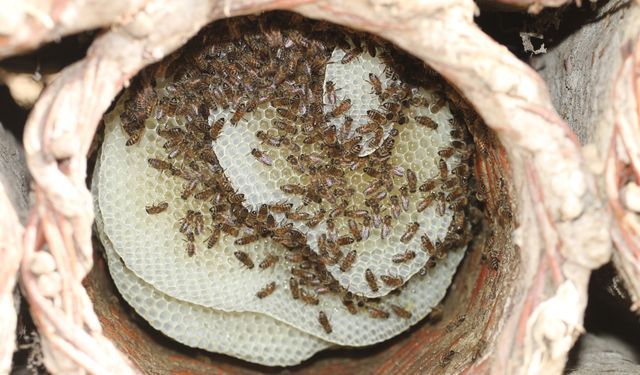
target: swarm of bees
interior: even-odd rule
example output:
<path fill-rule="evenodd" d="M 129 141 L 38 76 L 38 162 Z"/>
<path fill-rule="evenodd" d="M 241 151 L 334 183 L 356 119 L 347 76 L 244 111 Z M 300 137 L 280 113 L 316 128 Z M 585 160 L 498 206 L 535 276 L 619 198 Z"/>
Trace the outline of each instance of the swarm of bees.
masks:
<path fill-rule="evenodd" d="M 469 205 L 475 203 L 471 170 L 474 149 L 462 115 L 454 110 L 446 131 L 449 144 L 438 149 L 432 157 L 436 173 L 427 177 L 419 166 L 398 164 L 403 132 L 443 132 L 444 126 L 425 113 L 436 114 L 448 106 L 445 84 L 417 60 L 396 49 L 386 41 L 351 30 L 305 20 L 293 15 L 273 14 L 254 19 L 243 18 L 213 24 L 173 57 L 137 78 L 123 99 L 123 109 L 119 115 L 121 129 L 126 135 L 125 148 L 135 148 L 148 136 L 160 142 L 160 152 L 146 158 L 149 170 L 181 187 L 176 196 L 193 207 L 180 212 L 172 201 L 150 201 L 143 209 L 151 216 L 176 215 L 175 228 L 184 241 L 183 253 L 194 259 L 206 252 L 215 252 L 225 239 L 231 239 L 233 259 L 247 274 L 287 271 L 285 280 L 275 279 L 252 291 L 256 305 L 277 297 L 290 299 L 312 315 L 324 339 L 337 335 L 331 318 L 337 314 L 324 303 L 330 299 L 339 301 L 343 313 L 377 321 L 407 320 L 406 328 L 429 311 L 413 311 L 413 307 L 385 297 L 403 294 L 417 278 L 424 278 L 454 251 L 464 248 L 471 238 L 466 218 Z M 276 187 L 283 200 L 255 203 L 250 191 L 240 190 L 214 145 L 236 130 L 246 129 L 255 113 L 272 112 L 271 120 L 252 133 L 253 144 L 245 153 L 265 170 L 290 169 L 297 178 Z M 375 99 L 368 110 L 356 115 L 353 108 L 361 106 L 357 98 L 344 97 L 347 90 L 324 75 L 327 66 L 356 64 L 366 57 L 383 61 L 385 70 L 369 74 L 362 80 Z M 396 243 L 388 259 L 390 266 L 384 272 L 362 259 L 361 245 L 373 240 Z M 434 238 L 421 216 L 434 214 L 449 221 L 446 233 Z M 341 281 L 340 275 L 358 272 L 366 293 Z M 252 252 L 252 245 L 266 241 L 279 245 L 259 257 Z M 152 130 L 144 123 L 150 119 L 161 125 Z M 423 86 L 437 94 L 428 96 Z M 332 58 L 340 50 L 340 59 Z"/>

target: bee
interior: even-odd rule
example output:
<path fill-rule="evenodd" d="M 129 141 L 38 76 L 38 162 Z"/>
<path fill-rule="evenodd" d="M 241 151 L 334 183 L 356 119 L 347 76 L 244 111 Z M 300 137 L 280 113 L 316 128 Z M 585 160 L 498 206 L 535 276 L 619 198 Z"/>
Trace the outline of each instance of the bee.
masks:
<path fill-rule="evenodd" d="M 198 235 L 203 231 L 204 221 L 202 214 L 198 212 L 192 210 L 188 210 L 186 216 L 180 220 L 180 233 L 195 233 L 193 234 Z"/>
<path fill-rule="evenodd" d="M 436 102 L 431 105 L 430 110 L 433 113 L 438 113 L 446 104 L 446 99 L 443 95 L 436 100 Z"/>
<path fill-rule="evenodd" d="M 231 225 L 227 223 L 221 223 L 220 226 L 221 231 L 233 236 L 238 236 L 239 232 L 239 229 L 235 226 Z"/>
<path fill-rule="evenodd" d="M 438 128 L 438 124 L 428 116 L 416 116 L 415 119 L 418 124 L 422 125 L 430 129 L 435 130 Z"/>
<path fill-rule="evenodd" d="M 436 251 L 435 247 L 427 235 L 426 234 L 421 237 L 421 248 L 430 256 L 434 256 Z"/>
<path fill-rule="evenodd" d="M 383 125 L 386 121 L 386 116 L 382 113 L 376 110 L 367 110 L 367 115 L 371 120 L 372 121 L 379 126 Z"/>
<path fill-rule="evenodd" d="M 383 91 L 382 84 L 382 83 L 378 76 L 373 73 L 369 73 L 369 80 L 365 82 L 370 83 L 373 89 L 372 92 L 376 94 L 377 96 L 381 96 Z"/>
<path fill-rule="evenodd" d="M 361 241 L 362 239 L 362 232 L 355 220 L 354 220 L 350 218 L 348 221 L 348 226 L 351 234 L 356 241 Z"/>
<path fill-rule="evenodd" d="M 187 241 L 186 249 L 187 253 L 188 256 L 191 257 L 195 255 L 196 249 L 194 242 L 191 241 Z"/>
<path fill-rule="evenodd" d="M 347 98 L 347 99 L 342 100 L 338 105 L 333 108 L 329 114 L 329 117 L 337 117 L 343 114 L 348 111 L 351 107 L 351 100 Z"/>
<path fill-rule="evenodd" d="M 300 293 L 299 284 L 295 277 L 291 277 L 289 281 L 289 288 L 293 299 L 297 299 L 300 297 Z"/>
<path fill-rule="evenodd" d="M 228 202 L 235 205 L 239 205 L 243 203 L 245 199 L 245 198 L 244 194 L 232 193 L 227 197 Z"/>
<path fill-rule="evenodd" d="M 401 111 L 401 104 L 396 102 L 385 102 L 383 105 L 384 108 L 390 113 L 397 113 Z"/>
<path fill-rule="evenodd" d="M 309 213 L 305 212 L 294 212 L 290 211 L 285 214 L 286 218 L 290 220 L 297 221 L 301 221 L 308 220 L 311 216 Z"/>
<path fill-rule="evenodd" d="M 369 305 L 368 310 L 370 317 L 377 319 L 388 319 L 390 315 L 389 312 L 376 308 L 370 306 Z"/>
<path fill-rule="evenodd" d="M 345 116 L 344 120 L 340 134 L 340 138 L 345 141 L 350 135 L 353 122 L 353 118 L 349 117 L 350 116 Z"/>
<path fill-rule="evenodd" d="M 466 319 L 466 315 L 462 314 L 455 319 L 455 320 L 451 322 L 445 327 L 446 331 L 450 333 L 454 331 L 454 330 L 462 325 Z"/>
<path fill-rule="evenodd" d="M 289 109 L 280 107 L 280 108 L 275 109 L 278 114 L 278 115 L 285 119 L 295 122 L 298 118 L 297 114 Z"/>
<path fill-rule="evenodd" d="M 339 246 L 343 246 L 352 244 L 355 240 L 353 237 L 347 236 L 341 236 L 336 240 L 336 244 Z"/>
<path fill-rule="evenodd" d="M 406 173 L 407 184 L 408 188 L 411 193 L 415 193 L 417 190 L 417 177 L 414 171 L 410 169 L 406 169 Z"/>
<path fill-rule="evenodd" d="M 381 143 L 384 136 L 384 130 L 382 127 L 378 127 L 375 131 L 374 136 L 368 141 L 367 146 L 371 148 L 375 148 L 376 147 Z"/>
<path fill-rule="evenodd" d="M 244 117 L 247 112 L 247 104 L 243 102 L 237 106 L 235 111 L 233 115 L 230 120 L 230 123 L 234 126 L 236 126 L 239 121 Z"/>
<path fill-rule="evenodd" d="M 397 254 L 392 257 L 392 262 L 397 263 L 404 263 L 409 261 L 415 258 L 416 257 L 416 253 L 411 250 L 407 250 L 403 253 Z"/>
<path fill-rule="evenodd" d="M 348 298 L 346 298 L 346 296 L 342 298 L 342 302 L 343 304 L 352 315 L 358 314 L 357 313 L 357 308 L 353 300 Z"/>
<path fill-rule="evenodd" d="M 258 298 L 262 299 L 269 296 L 270 295 L 275 291 L 276 287 L 276 282 L 270 282 L 264 287 L 259 291 L 255 294 Z"/>
<path fill-rule="evenodd" d="M 305 304 L 312 305 L 318 305 L 319 303 L 319 299 L 315 296 L 306 292 L 305 289 L 299 289 L 300 298 Z"/>
<path fill-rule="evenodd" d="M 254 264 L 252 260 L 248 254 L 244 252 L 240 251 L 236 251 L 235 253 L 234 251 L 234 256 L 245 266 L 250 269 L 254 269 Z"/>
<path fill-rule="evenodd" d="M 172 171 L 174 168 L 172 164 L 163 160 L 152 158 L 148 158 L 148 163 L 151 167 L 160 171 Z"/>
<path fill-rule="evenodd" d="M 325 84 L 325 91 L 328 98 L 329 103 L 334 104 L 335 104 L 337 100 L 336 93 L 339 89 L 337 91 L 336 88 L 335 83 L 332 81 L 327 81 Z"/>
<path fill-rule="evenodd" d="M 397 219 L 400 216 L 402 208 L 401 209 L 400 201 L 399 197 L 397 195 L 393 195 L 389 197 L 389 198 L 391 205 L 391 211 L 393 215 L 393 217 Z"/>
<path fill-rule="evenodd" d="M 400 241 L 403 243 L 408 243 L 414 236 L 419 228 L 420 224 L 418 222 L 415 222 L 408 224 L 407 228 L 404 234 L 401 236 Z"/>
<path fill-rule="evenodd" d="M 395 288 L 400 286 L 403 285 L 403 281 L 402 277 L 396 276 L 385 275 L 381 275 L 380 278 L 385 284 L 391 287 Z"/>
<path fill-rule="evenodd" d="M 325 208 L 321 208 L 307 221 L 306 226 L 310 228 L 314 228 L 315 227 L 324 219 L 326 212 Z"/>
<path fill-rule="evenodd" d="M 440 216 L 444 216 L 446 208 L 446 198 L 444 193 L 442 192 L 441 192 L 437 194 L 437 202 L 436 213 Z"/>
<path fill-rule="evenodd" d="M 136 144 L 139 143 L 140 139 L 141 139 L 144 132 L 144 128 L 142 129 L 137 129 L 129 134 L 128 133 L 129 137 L 125 143 L 126 146 L 131 146 Z"/>
<path fill-rule="evenodd" d="M 346 53 L 341 60 L 341 64 L 347 64 L 354 60 L 355 59 L 363 52 L 361 48 L 356 46 Z"/>
<path fill-rule="evenodd" d="M 291 123 L 277 119 L 273 121 L 273 125 L 280 130 L 281 130 L 291 135 L 293 135 L 297 134 L 298 129 Z"/>
<path fill-rule="evenodd" d="M 233 242 L 237 245 L 246 245 L 254 242 L 260 239 L 262 237 L 258 234 L 251 234 L 237 239 Z"/>
<path fill-rule="evenodd" d="M 363 219 L 363 225 L 361 233 L 362 239 L 362 240 L 366 240 L 368 239 L 371 225 L 371 217 L 367 215 Z"/>
<path fill-rule="evenodd" d="M 206 242 L 209 249 L 216 245 L 219 239 L 221 231 L 220 227 L 222 226 L 219 224 L 217 224 L 213 227 L 211 235 L 207 238 Z"/>
<path fill-rule="evenodd" d="M 181 194 L 181 198 L 184 200 L 188 199 L 193 193 L 197 187 L 198 183 L 198 180 L 194 180 L 187 182 L 184 186 L 184 188 Z"/>
<path fill-rule="evenodd" d="M 251 149 L 251 154 L 259 161 L 264 164 L 268 166 L 272 166 L 272 160 L 266 154 L 259 150 L 255 148 Z"/>
<path fill-rule="evenodd" d="M 436 179 L 431 179 L 433 180 L 429 180 L 423 183 L 418 189 L 421 192 L 428 192 L 432 190 L 436 187 L 438 182 Z"/>
<path fill-rule="evenodd" d="M 160 203 L 144 207 L 146 211 L 149 215 L 153 215 L 158 214 L 165 211 L 168 207 L 168 203 L 166 202 L 162 202 Z"/>
<path fill-rule="evenodd" d="M 285 213 L 291 210 L 294 204 L 290 203 L 275 203 L 273 204 L 268 205 L 268 207 L 271 212 L 278 213 Z"/>
<path fill-rule="evenodd" d="M 391 229 L 392 220 L 392 216 L 390 215 L 386 215 L 383 220 L 381 232 L 381 239 L 383 240 L 388 237 L 389 234 Z"/>
<path fill-rule="evenodd" d="M 450 364 L 456 352 L 452 350 L 451 350 L 446 353 L 442 355 L 439 362 L 439 366 L 443 368 Z"/>
<path fill-rule="evenodd" d="M 389 305 L 395 314 L 399 317 L 405 319 L 409 319 L 412 317 L 412 313 L 409 311 L 397 305 L 393 304 L 389 304 Z"/>
<path fill-rule="evenodd" d="M 291 184 L 287 184 L 280 186 L 280 190 L 287 194 L 292 194 L 301 195 L 305 193 L 305 188 L 299 185 Z"/>
<path fill-rule="evenodd" d="M 461 164 L 453 168 L 452 172 L 457 176 L 462 177 L 468 177 L 470 173 L 470 169 L 468 165 L 464 164 Z"/>
<path fill-rule="evenodd" d="M 373 272 L 371 269 L 367 268 L 365 271 L 365 278 L 371 291 L 376 292 L 379 290 L 375 274 Z"/>
<path fill-rule="evenodd" d="M 283 137 L 272 136 L 270 135 L 266 132 L 260 130 L 256 132 L 256 136 L 263 144 L 267 144 L 274 147 L 279 147 L 281 146 Z"/>
<path fill-rule="evenodd" d="M 437 151 L 438 155 L 444 158 L 448 158 L 452 156 L 455 152 L 455 149 L 452 147 L 447 147 L 439 150 Z"/>
<path fill-rule="evenodd" d="M 469 202 L 467 197 L 460 197 L 460 198 L 456 200 L 449 205 L 449 208 L 455 211 L 457 211 L 467 206 Z"/>
<path fill-rule="evenodd" d="M 438 162 L 438 167 L 441 179 L 445 179 L 448 175 L 448 173 L 449 173 L 447 164 L 445 160 L 441 158 Z"/>
<path fill-rule="evenodd" d="M 357 256 L 357 251 L 353 250 L 348 253 L 347 254 L 342 261 L 339 268 L 341 272 L 346 272 L 351 269 L 351 268 L 355 261 Z"/>
<path fill-rule="evenodd" d="M 368 122 L 368 123 L 357 128 L 356 127 L 356 132 L 360 134 L 367 134 L 373 132 L 381 127 L 380 126 L 380 125 L 374 122 Z"/>
<path fill-rule="evenodd" d="M 423 211 L 431 205 L 438 195 L 433 192 L 432 192 L 418 202 L 416 208 L 418 212 L 422 212 Z"/>
<path fill-rule="evenodd" d="M 199 192 L 197 192 L 194 196 L 194 198 L 198 200 L 206 200 L 210 198 L 215 194 L 216 190 L 213 188 L 207 188 Z"/>
<path fill-rule="evenodd" d="M 217 120 L 211 125 L 209 132 L 210 137 L 215 141 L 217 139 L 221 132 L 223 128 L 225 120 L 224 118 L 221 118 Z"/>
<path fill-rule="evenodd" d="M 409 190 L 408 186 L 405 185 L 400 188 L 402 206 L 404 210 L 404 211 L 408 211 L 409 207 Z"/>
<path fill-rule="evenodd" d="M 318 320 L 320 324 L 323 328 L 326 333 L 329 334 L 332 332 L 332 328 L 330 324 L 327 315 L 323 312 L 325 311 L 320 311 L 318 316 Z"/>

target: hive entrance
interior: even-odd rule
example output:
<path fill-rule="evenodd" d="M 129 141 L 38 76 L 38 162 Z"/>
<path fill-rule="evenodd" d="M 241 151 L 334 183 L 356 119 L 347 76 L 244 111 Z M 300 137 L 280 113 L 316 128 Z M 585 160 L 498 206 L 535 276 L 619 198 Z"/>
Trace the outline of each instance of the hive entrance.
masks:
<path fill-rule="evenodd" d="M 462 114 L 450 108 L 445 96 L 446 87 L 418 62 L 378 40 L 349 31 L 279 15 L 250 22 L 245 19 L 214 24 L 170 62 L 142 75 L 105 119 L 105 139 L 93 179 L 100 231 L 115 281 L 129 303 L 155 327 L 185 344 L 229 354 L 261 364 L 278 365 L 294 364 L 331 345 L 364 346 L 388 339 L 424 318 L 441 299 L 470 239 L 468 219 L 471 147 Z M 258 329 L 221 344 L 236 328 L 258 324 Z M 196 326 L 171 326 L 183 312 Z M 187 330 L 196 336 L 180 337 L 172 332 Z M 236 323 L 212 325 L 230 320 Z"/>

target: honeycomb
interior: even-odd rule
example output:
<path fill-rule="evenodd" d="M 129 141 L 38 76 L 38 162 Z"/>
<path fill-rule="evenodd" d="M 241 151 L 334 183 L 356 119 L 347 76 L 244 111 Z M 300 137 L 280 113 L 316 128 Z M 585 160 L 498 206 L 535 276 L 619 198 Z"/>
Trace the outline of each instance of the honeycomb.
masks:
<path fill-rule="evenodd" d="M 252 312 L 266 314 L 307 333 L 339 345 L 362 346 L 373 344 L 394 336 L 425 317 L 444 295 L 457 266 L 464 253 L 464 249 L 457 249 L 424 276 L 414 278 L 400 294 L 386 297 L 383 305 L 396 304 L 413 312 L 411 319 L 393 318 L 382 320 L 350 314 L 337 296 L 329 295 L 321 299 L 317 306 L 305 305 L 291 298 L 288 283 L 290 265 L 283 261 L 266 270 L 249 270 L 232 255 L 239 250 L 249 252 L 256 264 L 269 253 L 285 253 L 277 244 L 264 238 L 249 245 L 237 246 L 231 236 L 222 237 L 219 246 L 212 251 L 200 243 L 195 256 L 189 257 L 184 250 L 184 241 L 177 228 L 180 211 L 190 207 L 179 196 L 179 186 L 171 186 L 172 179 L 148 168 L 145 156 L 154 154 L 153 145 L 158 143 L 146 137 L 140 141 L 139 147 L 129 148 L 125 146 L 126 135 L 122 132 L 118 118 L 107 118 L 100 162 L 97 195 L 103 222 L 103 229 L 127 268 L 140 278 L 162 293 L 185 302 L 227 312 Z M 148 215 L 144 209 L 149 202 L 171 202 L 167 211 L 157 215 Z M 332 333 L 328 335 L 316 321 L 319 311 L 331 312 Z M 279 288 L 268 298 L 258 300 L 254 294 L 272 280 Z M 149 130 L 148 135 L 156 134 Z"/>
<path fill-rule="evenodd" d="M 366 346 L 391 338 L 424 318 L 443 298 L 470 239 L 467 219 L 471 149 L 467 144 L 468 133 L 443 94 L 443 84 L 422 73 L 425 67 L 385 43 L 345 29 L 330 32 L 323 23 L 302 22 L 295 16 L 266 16 L 250 20 L 246 18 L 215 24 L 166 63 L 140 76 L 104 118 L 104 136 L 93 186 L 99 229 L 118 289 L 134 308 L 157 328 L 181 342 L 264 364 L 296 363 L 331 345 Z M 176 317 L 146 307 L 166 304 L 230 327 L 246 320 L 263 325 L 246 345 L 247 335 L 221 344 L 208 330 L 197 329 L 181 334 L 173 324 Z M 287 350 L 293 342 L 306 347 L 296 351 Z M 153 295 L 153 299 L 139 299 L 138 294 Z M 174 321 L 161 321 L 169 315 Z"/>
<path fill-rule="evenodd" d="M 232 356 L 255 363 L 272 366 L 288 366 L 297 364 L 310 357 L 314 354 L 331 346 L 329 343 L 262 314 L 243 312 L 224 312 L 185 302 L 162 293 L 127 269 L 104 232 L 99 229 L 98 233 L 107 256 L 108 267 L 116 286 L 126 301 L 153 327 L 179 342 L 186 345 Z M 103 228 L 101 212 L 96 208 L 96 224 L 98 228 Z M 98 177 L 96 173 L 93 180 L 93 190 L 97 191 L 97 183 Z"/>

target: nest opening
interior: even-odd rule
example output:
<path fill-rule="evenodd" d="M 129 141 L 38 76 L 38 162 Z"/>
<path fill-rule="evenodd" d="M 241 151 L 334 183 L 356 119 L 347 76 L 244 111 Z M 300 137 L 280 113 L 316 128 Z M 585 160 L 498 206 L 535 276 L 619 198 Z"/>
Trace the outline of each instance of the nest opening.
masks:
<path fill-rule="evenodd" d="M 332 349 L 326 350 L 305 361 L 296 368 L 322 367 L 340 361 L 347 367 L 363 365 L 373 366 L 401 353 L 407 353 L 406 362 L 426 364 L 429 373 L 447 372 L 469 368 L 481 363 L 497 333 L 512 286 L 512 281 L 517 278 L 521 260 L 517 249 L 511 241 L 511 233 L 515 225 L 514 203 L 510 189 L 509 168 L 505 153 L 496 136 L 473 113 L 463 113 L 476 150 L 472 171 L 475 181 L 475 198 L 479 203 L 467 213 L 473 225 L 471 229 L 472 238 L 465 256 L 443 301 L 429 316 L 398 336 L 373 346 L 359 349 Z M 223 355 L 198 350 L 181 345 L 150 327 L 122 298 L 110 278 L 106 263 L 101 256 L 96 256 L 96 264 L 85 283 L 107 336 L 141 369 L 151 372 L 168 372 L 179 369 L 205 373 L 221 368 L 234 368 L 242 373 L 251 370 L 268 371 L 269 368 L 255 365 Z M 446 95 L 450 103 L 464 101 L 451 89 Z M 101 249 L 100 240 L 95 240 L 94 246 Z"/>

